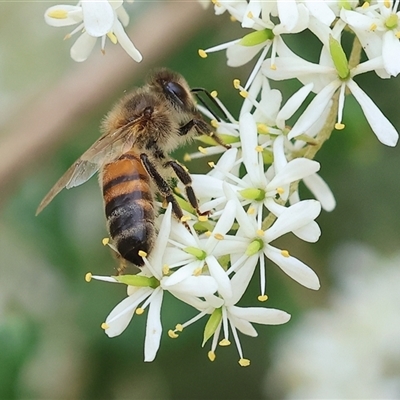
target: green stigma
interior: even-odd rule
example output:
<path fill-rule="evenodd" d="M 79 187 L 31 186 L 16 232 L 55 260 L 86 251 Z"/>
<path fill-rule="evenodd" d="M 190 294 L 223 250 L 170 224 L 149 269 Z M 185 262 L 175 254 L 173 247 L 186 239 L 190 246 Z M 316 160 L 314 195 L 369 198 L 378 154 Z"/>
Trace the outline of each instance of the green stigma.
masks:
<path fill-rule="evenodd" d="M 204 332 L 202 346 L 203 348 L 205 344 L 209 339 L 215 332 L 221 322 L 222 318 L 222 308 L 216 308 L 210 316 L 205 327 Z"/>
<path fill-rule="evenodd" d="M 392 14 L 386 19 L 385 24 L 385 26 L 389 29 L 391 30 L 396 28 L 398 24 L 398 15 L 396 14 Z"/>
<path fill-rule="evenodd" d="M 119 276 L 113 276 L 113 278 L 120 282 L 130 286 L 139 287 L 150 287 L 154 289 L 158 287 L 160 283 L 155 277 L 147 277 L 139 275 L 121 275 Z"/>
<path fill-rule="evenodd" d="M 206 252 L 200 249 L 193 247 L 187 247 L 183 249 L 186 253 L 190 254 L 196 257 L 198 260 L 203 261 L 207 256 Z"/>
<path fill-rule="evenodd" d="M 256 254 L 261 250 L 263 249 L 264 245 L 263 239 L 257 238 L 253 240 L 248 246 L 245 253 L 247 256 L 251 256 Z"/>
<path fill-rule="evenodd" d="M 345 80 L 349 78 L 350 74 L 350 70 L 348 64 L 347 58 L 340 43 L 331 36 L 329 38 L 329 47 L 331 56 L 340 79 Z"/>
<path fill-rule="evenodd" d="M 240 45 L 248 47 L 254 46 L 262 43 L 268 40 L 272 40 L 275 36 L 271 29 L 264 29 L 262 30 L 253 32 L 244 36 L 239 42 Z"/>
<path fill-rule="evenodd" d="M 244 189 L 238 192 L 244 199 L 259 201 L 263 201 L 265 198 L 266 192 L 262 189 L 252 188 L 248 188 L 250 189 Z"/>

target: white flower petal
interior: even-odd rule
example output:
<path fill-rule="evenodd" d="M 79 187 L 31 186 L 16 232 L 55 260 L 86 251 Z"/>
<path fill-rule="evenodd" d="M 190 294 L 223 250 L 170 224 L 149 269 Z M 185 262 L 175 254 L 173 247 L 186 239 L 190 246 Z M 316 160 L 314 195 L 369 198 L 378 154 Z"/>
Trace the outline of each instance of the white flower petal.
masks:
<path fill-rule="evenodd" d="M 299 260 L 291 256 L 287 257 L 288 256 L 282 254 L 281 250 L 278 249 L 270 245 L 266 245 L 264 249 L 264 255 L 268 258 L 281 268 L 283 272 L 302 285 L 306 287 L 317 291 L 320 287 L 319 279 L 315 272 L 309 267 L 305 264 Z"/>
<path fill-rule="evenodd" d="M 143 61 L 142 60 L 142 56 L 138 49 L 136 48 L 126 33 L 121 23 L 117 20 L 116 20 L 113 26 L 113 30 L 116 37 L 117 37 L 118 41 L 123 49 L 124 49 L 131 58 L 137 62 Z"/>
<path fill-rule="evenodd" d="M 146 332 L 144 348 L 144 361 L 149 362 L 153 361 L 156 355 L 160 345 L 161 336 L 162 332 L 162 327 L 160 318 L 161 316 L 161 308 L 163 297 L 163 290 L 159 289 L 157 293 L 154 294 L 151 302 L 149 306 L 147 321 L 146 326 Z"/>
<path fill-rule="evenodd" d="M 396 146 L 398 139 L 398 133 L 395 128 L 383 114 L 375 104 L 362 90 L 353 80 L 349 80 L 346 84 L 360 105 L 364 113 L 364 114 L 377 138 L 382 143 L 389 146 Z"/>
<path fill-rule="evenodd" d="M 336 201 L 333 194 L 331 190 L 325 181 L 317 174 L 314 174 L 303 178 L 303 181 L 308 188 L 313 194 L 316 198 L 321 204 L 322 208 L 326 211 L 330 212 L 334 209 L 336 205 Z"/>
<path fill-rule="evenodd" d="M 228 276 L 225 271 L 219 263 L 214 256 L 208 256 L 205 261 L 209 267 L 209 271 L 211 275 L 215 280 L 217 282 L 219 295 L 224 298 L 227 302 L 232 296 L 232 289 L 230 280 Z"/>
<path fill-rule="evenodd" d="M 190 276 L 192 276 L 194 271 L 202 265 L 202 262 L 198 260 L 195 260 L 181 267 L 175 271 L 169 276 L 165 277 L 161 280 L 161 284 L 164 289 L 169 290 L 172 286 L 177 284 L 181 282 Z"/>
<path fill-rule="evenodd" d="M 121 301 L 110 313 L 107 317 L 105 322 L 108 327 L 104 332 L 110 337 L 114 337 L 120 335 L 126 328 L 131 320 L 137 306 L 137 305 L 147 297 L 150 296 L 153 290 L 149 288 L 141 288 L 133 294 Z"/>
<path fill-rule="evenodd" d="M 296 230 L 306 225 L 315 219 L 319 214 L 321 210 L 321 206 L 319 202 L 315 200 L 304 200 L 289 207 L 283 212 L 278 217 L 274 223 L 265 233 L 264 237 L 266 241 L 270 242 L 283 235 L 294 230 Z"/>
<path fill-rule="evenodd" d="M 268 325 L 276 325 L 283 324 L 289 321 L 292 316 L 284 311 L 276 309 L 271 308 L 255 307 L 241 307 L 233 306 L 229 308 L 229 312 L 236 316 L 238 318 L 244 319 L 250 322 Z"/>
<path fill-rule="evenodd" d="M 400 52 L 400 43 L 399 38 L 396 37 L 393 31 L 384 32 L 383 39 L 382 56 L 383 58 L 385 70 L 392 76 L 396 77 L 400 71 L 400 62 L 399 58 Z"/>
<path fill-rule="evenodd" d="M 79 38 L 75 42 L 71 48 L 70 51 L 71 58 L 75 61 L 82 62 L 86 60 L 92 51 L 98 39 L 89 35 L 84 31 Z"/>
<path fill-rule="evenodd" d="M 113 25 L 115 17 L 113 8 L 108 1 L 85 0 L 80 2 L 81 4 L 85 28 L 87 34 L 94 37 L 100 37 L 106 35 L 111 29 Z"/>
<path fill-rule="evenodd" d="M 313 221 L 308 224 L 300 228 L 293 231 L 293 235 L 294 234 L 301 239 L 308 242 L 313 243 L 317 242 L 319 239 L 321 234 L 321 230 L 318 224 L 314 221 Z"/>
<path fill-rule="evenodd" d="M 218 287 L 216 280 L 211 276 L 199 275 L 201 276 L 190 276 L 183 281 L 175 285 L 169 289 L 172 294 L 179 293 L 181 296 L 186 295 L 188 296 L 203 297 L 209 296 L 213 294 L 217 291 Z M 221 266 L 218 267 L 222 270 Z"/>
<path fill-rule="evenodd" d="M 248 336 L 253 337 L 257 337 L 258 335 L 257 331 L 255 329 L 250 322 L 247 321 L 247 320 L 236 317 L 234 314 L 230 313 L 230 310 L 228 310 L 228 317 L 231 322 L 235 327 L 237 329 L 242 333 Z"/>
<path fill-rule="evenodd" d="M 227 58 L 227 65 L 230 67 L 237 67 L 241 66 L 245 64 L 255 57 L 258 52 L 269 43 L 266 41 L 262 43 L 254 46 L 244 46 L 238 43 L 228 47 L 226 52 Z"/>
<path fill-rule="evenodd" d="M 304 158 L 296 158 L 287 163 L 275 176 L 270 182 L 267 186 L 267 189 L 275 190 L 278 187 L 283 186 L 302 179 L 307 176 L 312 175 L 320 169 L 320 164 L 316 161 Z"/>
<path fill-rule="evenodd" d="M 291 139 L 301 134 L 306 133 L 309 128 L 319 119 L 331 102 L 333 95 L 338 88 L 341 84 L 340 79 L 336 79 L 328 85 L 318 93 L 308 106 L 304 113 L 300 117 L 291 130 L 288 135 L 288 139 Z"/>

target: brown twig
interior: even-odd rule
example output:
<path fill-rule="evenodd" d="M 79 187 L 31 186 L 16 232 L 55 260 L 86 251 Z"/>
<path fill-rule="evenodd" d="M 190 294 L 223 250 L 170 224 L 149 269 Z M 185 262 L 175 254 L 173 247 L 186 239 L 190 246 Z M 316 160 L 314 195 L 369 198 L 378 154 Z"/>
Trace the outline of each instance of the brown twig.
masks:
<path fill-rule="evenodd" d="M 0 147 L 0 200 L 3 204 L 6 197 L 10 195 L 16 184 L 38 161 L 64 141 L 68 131 L 67 127 L 74 121 L 98 105 L 126 81 L 129 77 L 144 74 L 149 65 L 159 62 L 169 53 L 174 51 L 195 32 L 207 18 L 201 18 L 202 8 L 195 2 L 156 2 L 128 33 L 142 53 L 144 61 L 136 63 L 118 46 L 108 46 L 106 55 L 91 55 L 89 59 L 83 63 L 74 65 L 59 82 L 28 107 L 24 106 L 24 112 L 12 118 L 6 129 L 5 138 Z"/>

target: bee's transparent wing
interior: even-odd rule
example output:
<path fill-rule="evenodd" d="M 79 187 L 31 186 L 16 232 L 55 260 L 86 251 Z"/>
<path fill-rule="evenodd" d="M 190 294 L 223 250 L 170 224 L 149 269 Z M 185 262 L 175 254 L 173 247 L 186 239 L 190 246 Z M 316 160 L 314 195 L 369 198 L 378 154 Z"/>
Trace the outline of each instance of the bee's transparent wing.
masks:
<path fill-rule="evenodd" d="M 123 154 L 131 149 L 134 144 L 135 138 L 134 129 L 128 129 L 137 123 L 138 119 L 135 119 L 114 132 L 110 134 L 106 134 L 101 137 L 76 161 L 56 183 L 40 203 L 36 212 L 36 215 L 40 213 L 53 199 L 63 188 L 70 188 L 81 185 L 91 178 L 102 166 L 117 159 Z"/>

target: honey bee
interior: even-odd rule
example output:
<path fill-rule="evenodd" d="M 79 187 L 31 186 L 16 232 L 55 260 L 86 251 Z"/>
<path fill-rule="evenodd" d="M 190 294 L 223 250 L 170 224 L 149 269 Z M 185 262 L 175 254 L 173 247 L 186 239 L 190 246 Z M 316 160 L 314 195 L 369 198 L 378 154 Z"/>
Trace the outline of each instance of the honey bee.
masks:
<path fill-rule="evenodd" d="M 139 254 L 140 250 L 149 254 L 153 248 L 156 236 L 155 219 L 155 193 L 158 192 L 165 201 L 172 204 L 172 213 L 180 221 L 184 214 L 174 196 L 168 179 L 175 175 L 183 183 L 188 201 L 199 215 L 198 202 L 192 187 L 190 175 L 182 165 L 168 156 L 171 151 L 182 145 L 197 135 L 211 135 L 217 143 L 226 147 L 197 110 L 195 100 L 185 79 L 179 74 L 164 68 L 151 72 L 144 86 L 136 89 L 122 98 L 106 116 L 102 122 L 102 136 L 66 171 L 40 203 L 36 215 L 40 213 L 63 188 L 70 188 L 81 185 L 100 170 L 99 178 L 102 191 L 109 234 L 120 257 L 138 266 L 143 266 L 143 259 Z M 123 264 L 119 272 L 123 272 Z"/>

